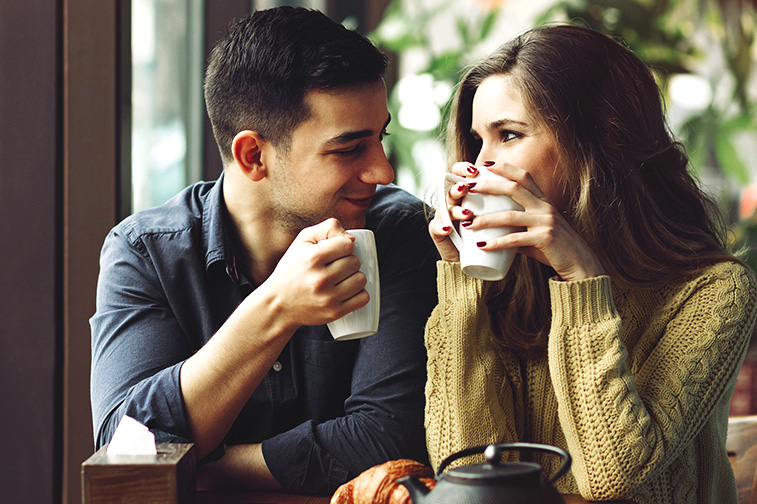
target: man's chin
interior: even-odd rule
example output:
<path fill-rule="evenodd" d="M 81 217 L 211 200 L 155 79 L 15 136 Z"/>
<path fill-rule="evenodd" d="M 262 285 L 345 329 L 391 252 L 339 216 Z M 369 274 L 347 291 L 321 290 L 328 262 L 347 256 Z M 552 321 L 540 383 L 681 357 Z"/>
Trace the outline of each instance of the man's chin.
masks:
<path fill-rule="evenodd" d="M 364 217 L 357 219 L 359 218 L 343 219 L 345 220 L 340 219 L 341 224 L 345 230 L 350 229 L 361 229 L 365 227 L 365 217 Z"/>

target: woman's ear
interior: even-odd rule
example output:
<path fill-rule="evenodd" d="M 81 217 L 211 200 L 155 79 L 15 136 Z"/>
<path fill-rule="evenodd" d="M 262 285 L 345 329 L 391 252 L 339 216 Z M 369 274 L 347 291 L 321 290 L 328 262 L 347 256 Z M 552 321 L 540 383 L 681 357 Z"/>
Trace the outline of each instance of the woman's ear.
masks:
<path fill-rule="evenodd" d="M 253 181 L 258 181 L 264 178 L 267 172 L 263 151 L 269 146 L 268 142 L 260 135 L 256 131 L 245 130 L 237 133 L 232 142 L 232 151 L 236 165 L 246 177 Z"/>

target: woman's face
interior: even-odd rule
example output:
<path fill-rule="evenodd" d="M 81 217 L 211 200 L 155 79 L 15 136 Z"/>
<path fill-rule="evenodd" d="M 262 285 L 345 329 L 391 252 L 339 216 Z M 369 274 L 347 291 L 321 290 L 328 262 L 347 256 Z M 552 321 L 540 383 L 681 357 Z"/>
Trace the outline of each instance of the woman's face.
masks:
<path fill-rule="evenodd" d="M 539 123 L 534 121 L 511 78 L 503 75 L 495 75 L 485 78 L 474 94 L 472 106 L 472 120 L 471 135 L 482 144 L 474 164 L 481 166 L 486 161 L 494 161 L 496 165 L 511 164 L 528 172 L 553 205 L 561 209 L 564 202 L 563 191 L 558 163 L 557 144 L 552 134 Z"/>

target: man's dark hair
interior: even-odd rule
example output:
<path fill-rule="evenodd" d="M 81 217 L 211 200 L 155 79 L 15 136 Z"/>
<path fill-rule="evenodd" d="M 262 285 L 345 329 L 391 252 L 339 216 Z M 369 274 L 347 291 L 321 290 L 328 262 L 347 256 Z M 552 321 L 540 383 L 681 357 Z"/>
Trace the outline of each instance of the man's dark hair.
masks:
<path fill-rule="evenodd" d="M 215 46 L 209 58 L 204 90 L 207 109 L 215 136 L 224 164 L 232 160 L 231 144 L 236 134 L 244 130 L 253 130 L 277 147 L 287 151 L 293 130 L 310 115 L 304 100 L 306 92 L 314 90 L 324 90 L 360 82 L 375 82 L 381 79 L 387 64 L 387 59 L 367 38 L 333 21 L 319 11 L 302 8 L 280 7 L 255 12 L 230 26 L 228 35 Z"/>

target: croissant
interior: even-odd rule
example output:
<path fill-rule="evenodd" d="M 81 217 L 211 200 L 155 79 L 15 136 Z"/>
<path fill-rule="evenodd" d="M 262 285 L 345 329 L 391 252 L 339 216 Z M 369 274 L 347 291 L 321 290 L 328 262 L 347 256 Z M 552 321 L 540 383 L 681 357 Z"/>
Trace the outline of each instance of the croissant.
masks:
<path fill-rule="evenodd" d="M 436 482 L 433 471 L 430 467 L 409 459 L 400 459 L 386 462 L 368 469 L 353 479 L 339 487 L 331 498 L 330 504 L 412 504 L 409 493 L 405 487 L 396 481 L 405 476 L 415 476 L 430 489 L 434 488 Z"/>

